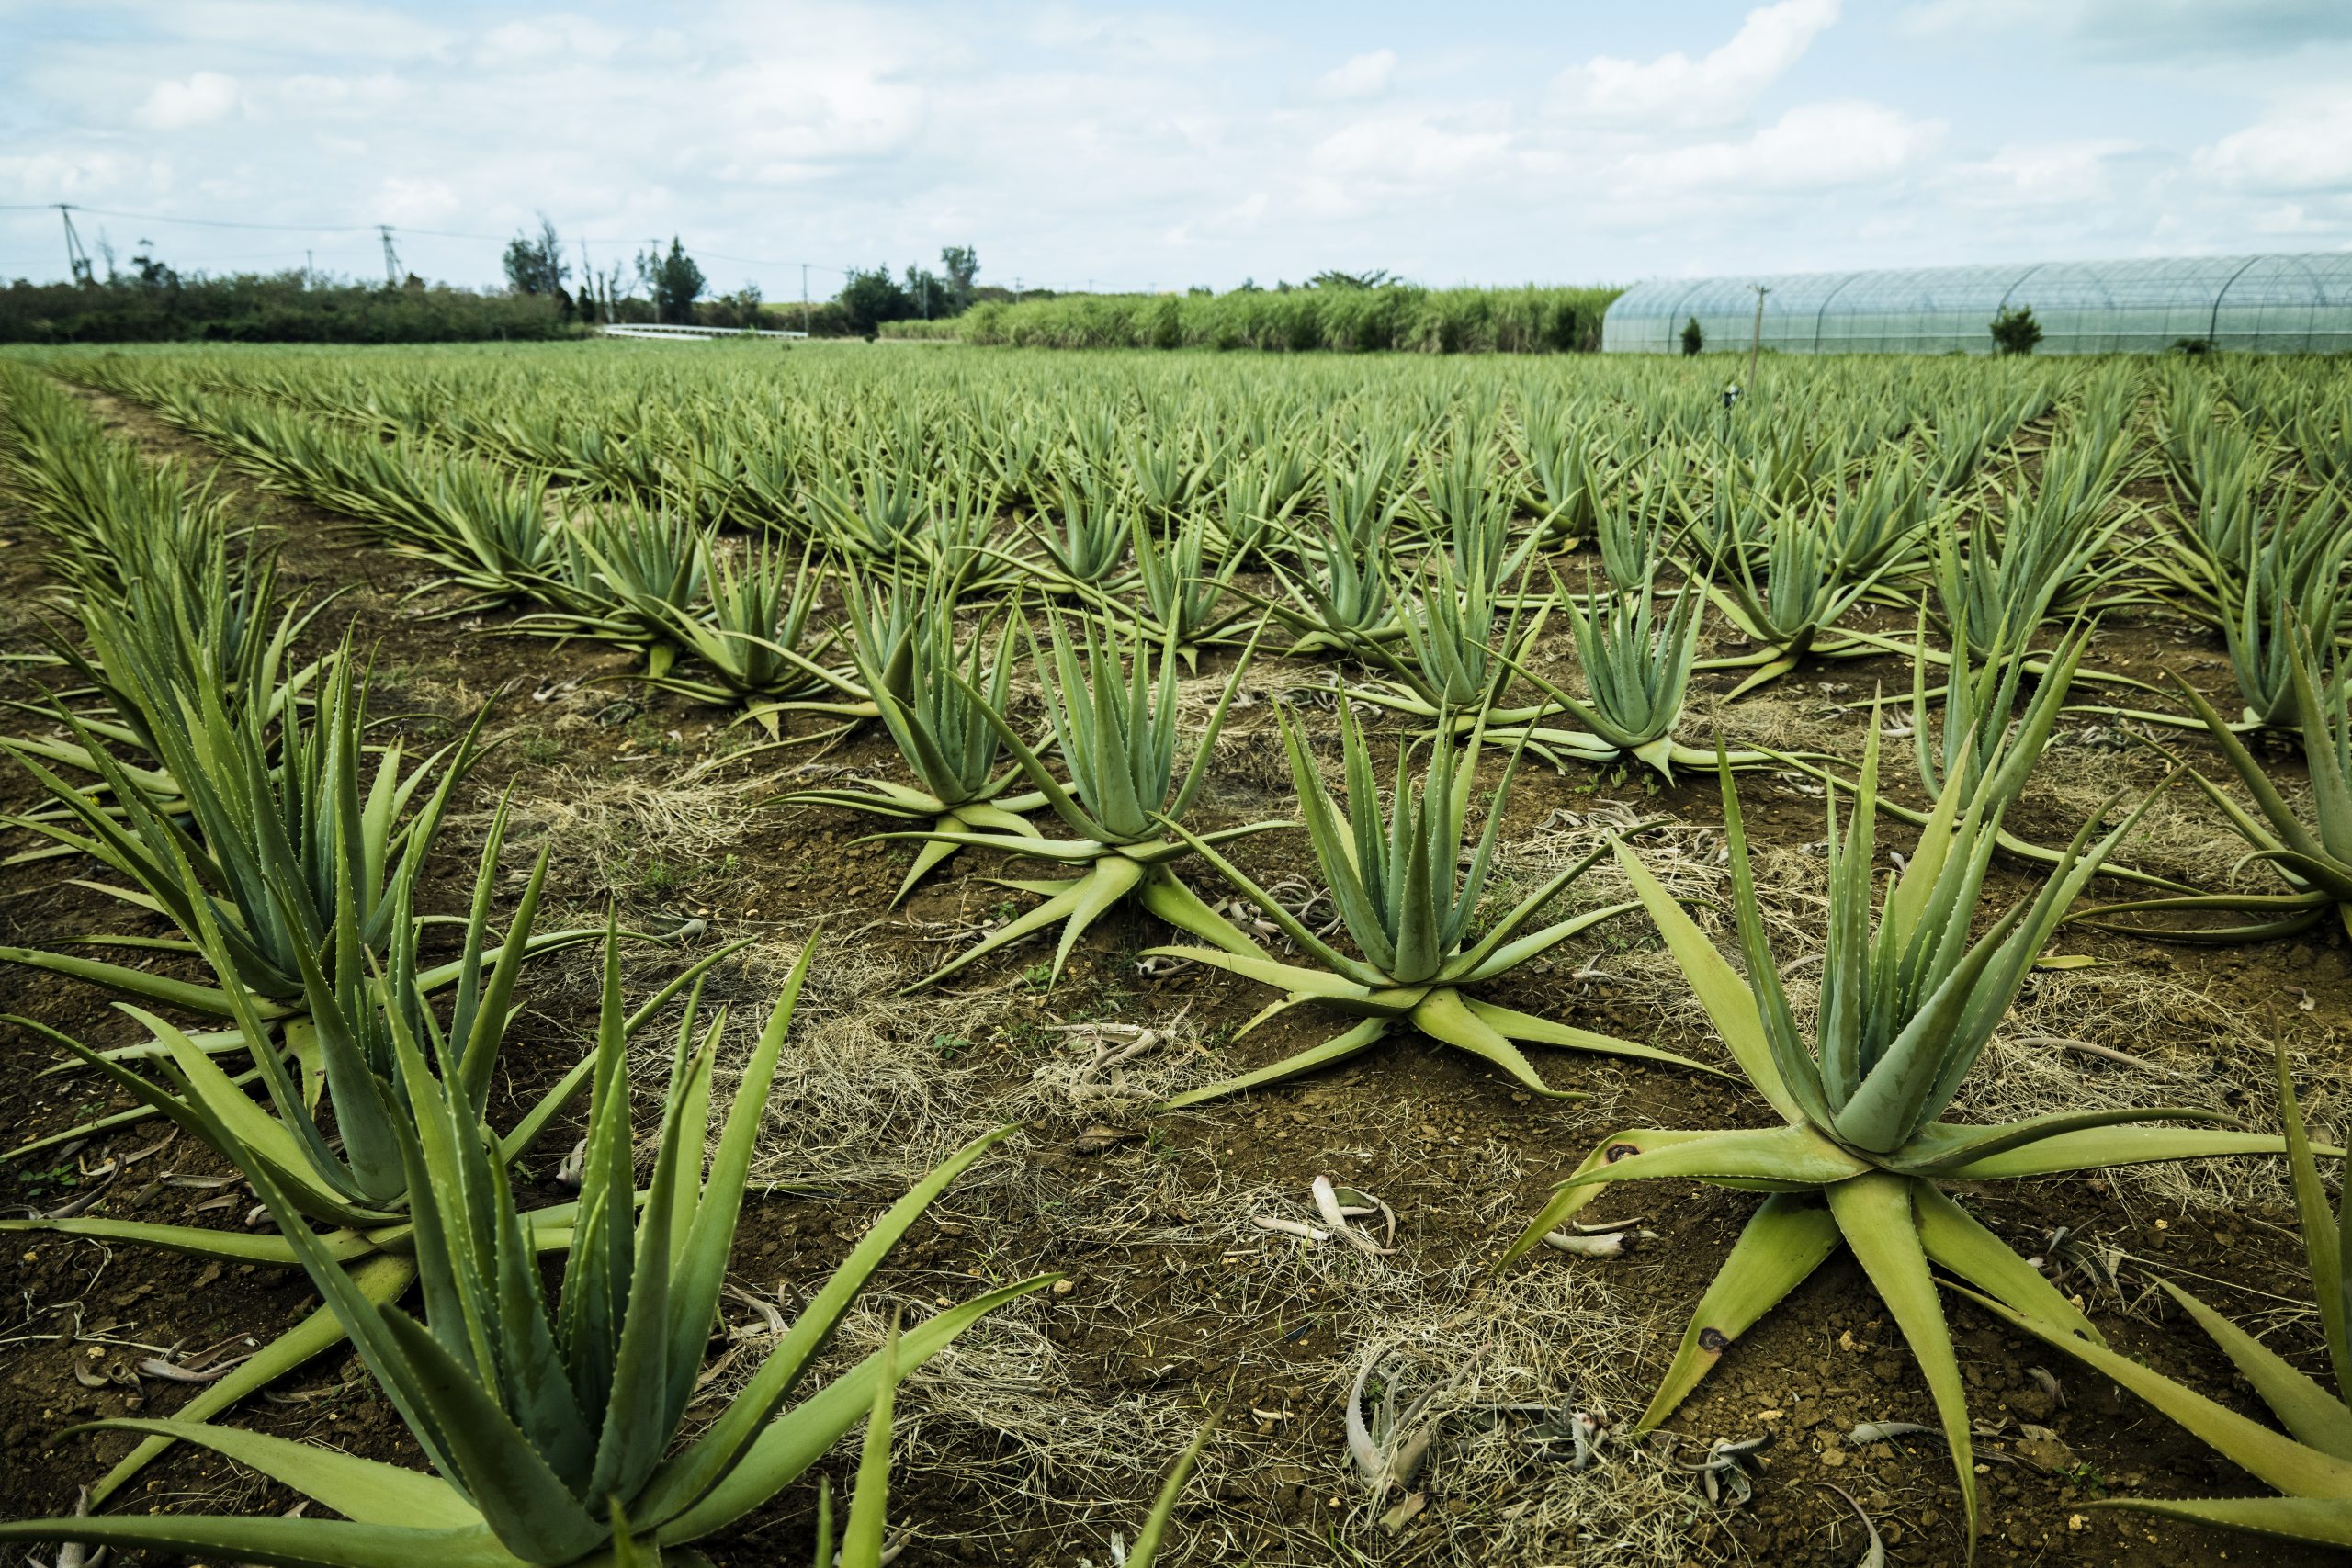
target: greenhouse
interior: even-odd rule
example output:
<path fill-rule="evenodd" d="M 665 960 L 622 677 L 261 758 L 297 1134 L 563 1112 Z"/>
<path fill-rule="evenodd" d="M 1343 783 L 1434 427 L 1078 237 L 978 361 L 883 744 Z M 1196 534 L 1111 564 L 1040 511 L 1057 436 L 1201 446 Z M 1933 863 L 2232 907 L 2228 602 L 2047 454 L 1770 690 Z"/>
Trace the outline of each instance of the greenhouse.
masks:
<path fill-rule="evenodd" d="M 1603 352 L 1679 353 L 1688 322 L 1696 319 L 1705 352 L 1746 351 L 1758 331 L 1758 288 L 1762 288 L 1761 347 L 1784 353 L 1990 353 L 1992 320 L 2003 309 L 2030 310 L 2042 333 L 2035 352 L 2048 354 L 2157 352 L 2199 340 L 2222 350 L 2320 354 L 2352 349 L 2352 253 L 1964 266 L 1649 281 L 1628 289 L 1610 305 L 1603 324 Z"/>

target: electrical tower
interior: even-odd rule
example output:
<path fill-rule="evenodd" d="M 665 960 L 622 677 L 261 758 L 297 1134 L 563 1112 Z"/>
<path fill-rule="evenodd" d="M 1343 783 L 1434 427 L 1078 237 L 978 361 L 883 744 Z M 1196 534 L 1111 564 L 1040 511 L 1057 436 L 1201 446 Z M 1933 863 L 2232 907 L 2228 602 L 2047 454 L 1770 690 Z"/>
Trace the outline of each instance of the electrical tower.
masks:
<path fill-rule="evenodd" d="M 73 206 L 62 202 L 55 204 L 62 216 L 71 276 L 75 283 L 87 286 L 95 283 L 92 262 L 81 241 L 71 216 Z"/>
<path fill-rule="evenodd" d="M 401 269 L 392 237 L 392 225 L 379 225 L 386 270 L 388 288 L 399 288 L 401 282 Z"/>

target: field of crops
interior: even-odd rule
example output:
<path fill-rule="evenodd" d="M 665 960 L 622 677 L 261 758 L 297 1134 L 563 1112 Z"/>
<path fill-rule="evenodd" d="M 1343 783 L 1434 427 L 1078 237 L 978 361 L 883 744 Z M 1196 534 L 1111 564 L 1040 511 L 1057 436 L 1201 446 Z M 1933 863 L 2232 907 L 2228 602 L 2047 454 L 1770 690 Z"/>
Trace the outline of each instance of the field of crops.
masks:
<path fill-rule="evenodd" d="M 1581 356 L 1222 356 L 959 346 L 584 344 L 438 350 L 162 350 L 0 358 L 0 796 L 8 1329 L 0 1337 L 1 1539 L 59 1565 L 63 1533 L 162 1562 L 547 1563 L 1252 1564 L 2319 1562 L 2352 1541 L 2352 1340 L 2337 1215 L 2352 931 L 2352 373 L 2327 360 L 1830 360 L 1775 364 L 1730 408 L 1714 362 Z"/>

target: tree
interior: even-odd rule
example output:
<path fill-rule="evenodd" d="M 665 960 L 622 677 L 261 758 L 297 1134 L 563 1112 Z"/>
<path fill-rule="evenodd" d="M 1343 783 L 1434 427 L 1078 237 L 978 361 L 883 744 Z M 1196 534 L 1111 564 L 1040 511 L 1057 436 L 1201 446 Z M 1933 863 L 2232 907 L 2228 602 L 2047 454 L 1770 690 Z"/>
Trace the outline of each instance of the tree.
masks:
<path fill-rule="evenodd" d="M 539 233 L 535 237 L 521 232 L 507 244 L 503 262 L 510 288 L 516 293 L 537 296 L 559 294 L 571 273 L 554 224 L 544 213 L 539 214 Z"/>
<path fill-rule="evenodd" d="M 928 270 L 910 265 L 906 269 L 903 291 L 909 302 L 908 315 L 927 319 L 957 313 L 952 306 L 951 284 Z"/>
<path fill-rule="evenodd" d="M 959 314 L 972 304 L 976 297 L 976 279 L 979 268 L 976 250 L 968 246 L 947 246 L 940 252 L 950 309 L 941 313 Z"/>
<path fill-rule="evenodd" d="M 1404 281 L 1384 269 L 1375 269 L 1362 273 L 1351 273 L 1335 269 L 1328 269 L 1313 276 L 1306 287 L 1317 288 L 1368 289 L 1402 286 Z"/>
<path fill-rule="evenodd" d="M 1681 351 L 1687 356 L 1695 356 L 1701 353 L 1703 345 L 1703 333 L 1694 314 L 1687 321 L 1680 334 Z"/>
<path fill-rule="evenodd" d="M 885 265 L 867 271 L 851 271 L 838 298 L 853 334 L 871 338 L 877 336 L 881 323 L 908 318 L 917 313 L 913 303 Z"/>
<path fill-rule="evenodd" d="M 2004 306 L 1989 326 L 1998 355 L 2030 355 L 2044 335 L 2030 307 L 2012 309 Z"/>
<path fill-rule="evenodd" d="M 706 310 L 706 322 L 710 325 L 748 329 L 760 327 L 763 293 L 755 282 L 746 282 L 734 293 L 715 297 Z"/>
<path fill-rule="evenodd" d="M 680 240 L 674 236 L 666 255 L 655 250 L 640 254 L 637 259 L 638 276 L 647 288 L 659 322 L 669 324 L 692 324 L 694 303 L 704 291 L 707 282 L 702 269 L 684 252 Z"/>

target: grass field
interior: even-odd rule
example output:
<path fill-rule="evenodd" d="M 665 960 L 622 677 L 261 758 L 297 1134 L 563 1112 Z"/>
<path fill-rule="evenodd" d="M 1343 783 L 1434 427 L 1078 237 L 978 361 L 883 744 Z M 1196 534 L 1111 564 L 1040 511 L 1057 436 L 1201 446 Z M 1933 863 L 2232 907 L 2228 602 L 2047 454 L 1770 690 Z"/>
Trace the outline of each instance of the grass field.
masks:
<path fill-rule="evenodd" d="M 2352 1537 L 2352 1416 L 2334 1190 L 2352 1005 L 2352 758 L 2344 678 L 2352 375 L 2334 360 L 1829 360 L 1775 363 L 1728 409 L 1713 363 L 1560 355 L 1255 356 L 960 346 L 581 344 L 395 350 L 147 349 L 0 357 L 0 695 L 8 698 L 0 954 L 11 1327 L 0 1338 L 6 1517 L 92 1517 L 82 1532 L 203 1561 L 813 1562 L 823 1490 L 848 1562 L 1095 1564 L 1163 1563 L 1548 1564 L 1851 1562 L 2152 1564 L 2325 1561 Z M 2220 1497 L 2258 1499 L 2201 1519 L 2133 1506 Z"/>

